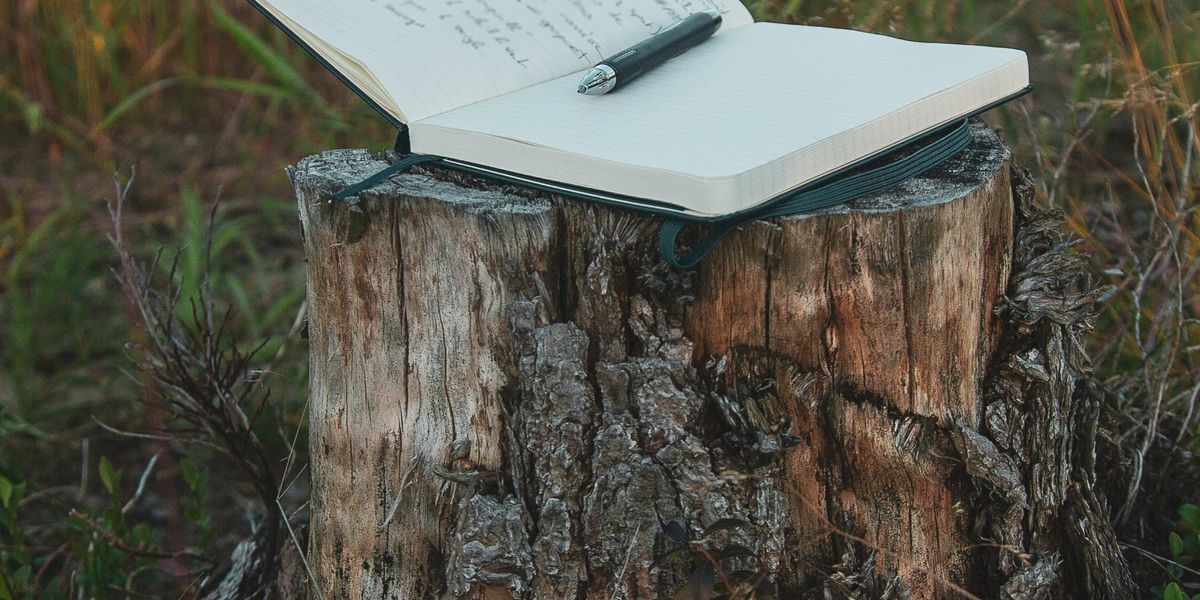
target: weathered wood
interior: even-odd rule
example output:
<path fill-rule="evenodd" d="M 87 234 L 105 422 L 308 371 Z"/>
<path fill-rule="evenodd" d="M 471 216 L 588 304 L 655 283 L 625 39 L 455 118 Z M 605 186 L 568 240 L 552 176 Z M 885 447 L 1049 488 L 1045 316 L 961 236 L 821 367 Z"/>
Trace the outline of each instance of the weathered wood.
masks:
<path fill-rule="evenodd" d="M 1064 575 L 1097 579 L 1096 560 L 1065 548 L 1074 531 L 1100 539 L 1108 527 L 1085 471 L 1079 471 L 1073 423 L 1038 421 L 1019 393 L 1024 379 L 997 366 L 1046 337 L 1012 331 L 1013 311 L 1005 300 L 1015 247 L 1010 155 L 992 131 L 977 125 L 970 149 L 934 173 L 836 210 L 745 225 L 693 271 L 670 271 L 656 258 L 654 218 L 488 184 L 451 172 L 425 171 L 396 178 L 350 202 L 332 202 L 332 192 L 384 166 L 363 151 L 335 151 L 304 159 L 293 171 L 309 261 L 312 506 L 310 562 L 323 598 L 666 598 L 711 576 L 719 590 L 739 569 L 760 575 L 782 597 L 960 597 L 965 593 L 1033 598 L 1063 586 Z M 1044 386 L 1056 420 L 1096 406 L 1072 391 L 1087 369 L 1076 359 L 1059 386 Z M 723 549 L 739 548 L 716 575 L 694 570 Z M 1120 573 L 1092 589 L 1120 596 Z M 692 549 L 660 559 L 686 533 Z M 1075 524 L 1051 525 L 1045 520 L 1070 516 Z M 1032 452 L 1040 448 L 1053 455 L 1053 464 Z M 1105 545 L 1082 540 L 1091 552 Z"/>

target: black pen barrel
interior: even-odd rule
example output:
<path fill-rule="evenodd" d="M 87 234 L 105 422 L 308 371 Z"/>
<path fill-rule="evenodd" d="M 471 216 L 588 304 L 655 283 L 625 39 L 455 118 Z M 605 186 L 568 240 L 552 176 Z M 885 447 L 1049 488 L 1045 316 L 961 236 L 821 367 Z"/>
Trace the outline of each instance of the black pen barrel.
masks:
<path fill-rule="evenodd" d="M 649 70 L 703 42 L 716 33 L 722 22 L 722 18 L 719 14 L 705 13 L 698 13 L 688 17 L 670 28 L 626 50 L 603 61 L 600 65 L 609 65 L 616 73 L 616 83 L 612 90 L 618 89 Z"/>

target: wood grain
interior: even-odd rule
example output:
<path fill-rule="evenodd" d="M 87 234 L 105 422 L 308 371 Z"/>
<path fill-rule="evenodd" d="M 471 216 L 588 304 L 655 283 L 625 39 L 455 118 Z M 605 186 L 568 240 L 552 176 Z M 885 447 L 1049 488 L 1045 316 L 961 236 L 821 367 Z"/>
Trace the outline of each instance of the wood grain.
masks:
<path fill-rule="evenodd" d="M 313 501 L 310 557 L 323 598 L 662 598 L 695 587 L 694 569 L 723 548 L 742 548 L 721 570 L 757 572 L 782 597 L 960 598 L 966 593 L 1036 598 L 1088 573 L 1105 541 L 1083 542 L 1093 563 L 1062 563 L 1068 549 L 1043 521 L 1062 511 L 1094 531 L 1108 530 L 1092 490 L 1073 500 L 1061 486 L 1043 503 L 1026 502 L 1044 470 L 1014 440 L 1037 428 L 1017 404 L 990 412 L 995 366 L 1006 363 L 1019 340 L 1004 312 L 1017 238 L 1010 154 L 993 132 L 977 123 L 970 148 L 941 168 L 896 188 L 823 213 L 748 224 L 727 239 L 694 271 L 673 271 L 657 260 L 654 218 L 510 188 L 431 168 L 397 178 L 349 202 L 333 202 L 332 193 L 385 165 L 363 151 L 334 151 L 306 159 L 292 170 L 304 231 L 309 274 Z M 1018 561 L 991 542 L 999 530 L 1010 547 L 1038 553 Z M 1072 458 L 1062 456 L 1056 471 L 1067 483 L 1080 477 Z M 690 548 L 663 560 L 683 531 L 694 541 Z M 1120 588 L 1117 575 L 1098 589 Z"/>

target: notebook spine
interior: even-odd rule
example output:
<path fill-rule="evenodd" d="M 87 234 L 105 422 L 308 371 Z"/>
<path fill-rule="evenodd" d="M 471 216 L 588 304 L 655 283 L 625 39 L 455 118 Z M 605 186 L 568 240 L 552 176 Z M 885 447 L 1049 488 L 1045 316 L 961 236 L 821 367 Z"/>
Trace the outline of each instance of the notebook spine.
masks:
<path fill-rule="evenodd" d="M 396 153 L 402 156 L 406 156 L 411 154 L 411 142 L 408 125 L 401 124 L 398 128 L 397 136 L 393 148 Z"/>

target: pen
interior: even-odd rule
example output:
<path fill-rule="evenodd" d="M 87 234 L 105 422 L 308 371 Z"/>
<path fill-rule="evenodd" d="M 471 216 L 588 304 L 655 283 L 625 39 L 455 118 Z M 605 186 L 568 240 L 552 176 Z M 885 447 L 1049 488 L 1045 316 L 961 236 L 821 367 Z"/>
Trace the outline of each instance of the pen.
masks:
<path fill-rule="evenodd" d="M 716 33 L 722 22 L 722 15 L 713 11 L 693 14 L 666 30 L 601 62 L 584 76 L 578 87 L 578 93 L 588 95 L 602 95 L 616 90 L 649 70 L 703 42 Z"/>

